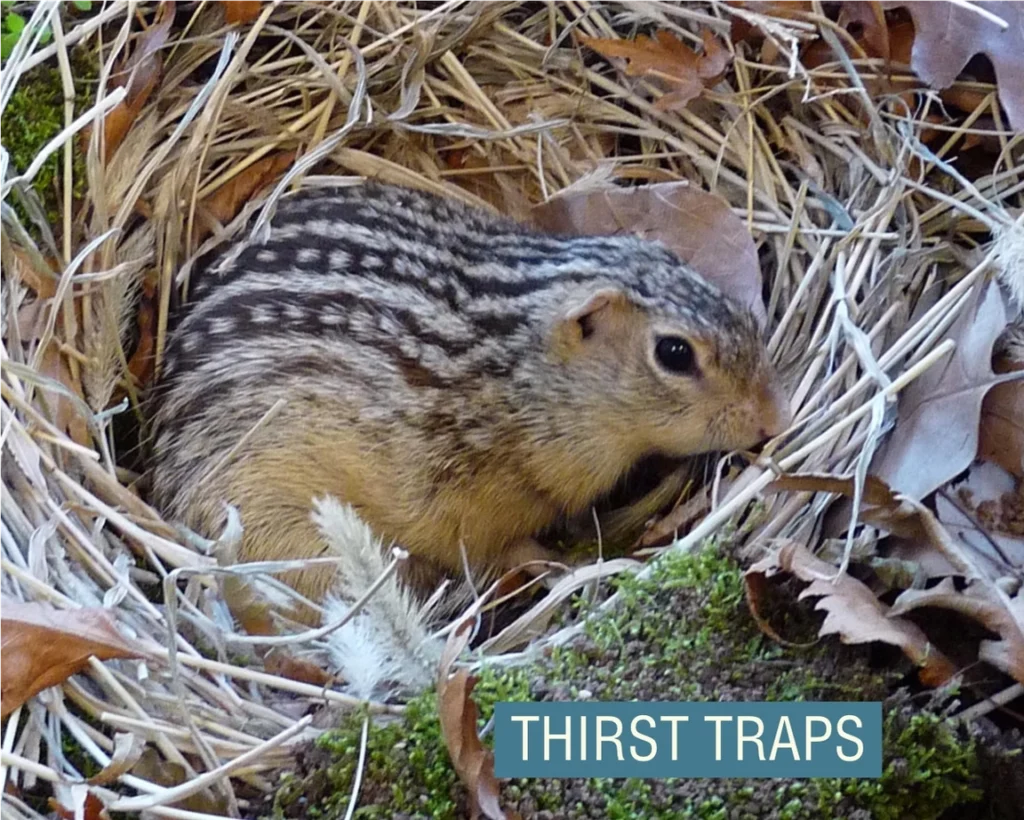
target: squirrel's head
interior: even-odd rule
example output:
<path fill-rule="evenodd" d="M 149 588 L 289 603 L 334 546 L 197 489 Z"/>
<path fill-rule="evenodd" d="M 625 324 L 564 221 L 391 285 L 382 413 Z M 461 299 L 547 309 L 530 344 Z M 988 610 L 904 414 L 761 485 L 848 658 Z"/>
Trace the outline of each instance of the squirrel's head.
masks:
<path fill-rule="evenodd" d="M 548 361 L 560 375 L 561 393 L 588 428 L 611 430 L 634 450 L 681 456 L 716 450 L 744 449 L 783 432 L 790 422 L 788 404 L 752 313 L 677 262 L 670 276 L 659 275 L 623 285 L 624 276 L 574 286 L 549 326 Z"/>

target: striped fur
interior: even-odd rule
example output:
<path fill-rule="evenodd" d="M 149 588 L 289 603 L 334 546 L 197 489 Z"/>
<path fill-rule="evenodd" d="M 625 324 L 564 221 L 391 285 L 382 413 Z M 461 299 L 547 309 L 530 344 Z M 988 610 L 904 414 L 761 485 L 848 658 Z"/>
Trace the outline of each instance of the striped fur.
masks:
<path fill-rule="evenodd" d="M 660 245 L 630 237 L 555 237 L 423 192 L 371 184 L 297 195 L 278 204 L 267 243 L 239 245 L 200 274 L 172 333 L 155 401 L 153 471 L 154 500 L 170 514 L 201 530 L 216 527 L 226 500 L 241 506 L 252 558 L 287 557 L 274 524 L 274 494 L 252 489 L 256 484 L 291 488 L 289 527 L 309 517 L 313 495 L 328 492 L 353 505 L 374 529 L 447 567 L 460 567 L 462 547 L 482 566 L 561 515 L 579 512 L 646 453 L 664 450 L 674 455 L 751 444 L 781 417 L 774 377 L 752 317 Z M 566 359 L 551 343 L 568 311 L 601 290 L 621 294 L 621 319 L 602 347 L 584 345 Z M 683 334 L 701 350 L 701 379 L 679 380 L 654 372 L 648 348 L 654 331 Z M 280 398 L 286 405 L 213 477 L 207 475 Z M 494 505 L 510 505 L 510 515 L 492 514 Z M 323 551 L 311 544 L 301 554 Z"/>

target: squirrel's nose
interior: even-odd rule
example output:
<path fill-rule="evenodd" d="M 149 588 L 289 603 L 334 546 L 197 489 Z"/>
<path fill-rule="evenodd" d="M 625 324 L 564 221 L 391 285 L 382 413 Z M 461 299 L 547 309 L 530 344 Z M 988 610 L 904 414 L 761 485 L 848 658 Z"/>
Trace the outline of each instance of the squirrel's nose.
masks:
<path fill-rule="evenodd" d="M 792 421 L 792 414 L 789 408 L 789 402 L 781 388 L 777 385 L 770 385 L 763 389 L 761 405 L 761 424 L 758 430 L 762 441 L 778 436 L 788 428 Z"/>

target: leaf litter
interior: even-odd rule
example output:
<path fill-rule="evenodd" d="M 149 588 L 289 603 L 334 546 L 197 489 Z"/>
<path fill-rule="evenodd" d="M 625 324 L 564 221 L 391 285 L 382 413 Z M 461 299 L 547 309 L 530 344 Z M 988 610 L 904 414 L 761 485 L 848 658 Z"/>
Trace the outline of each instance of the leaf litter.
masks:
<path fill-rule="evenodd" d="M 929 640 L 923 630 L 910 621 L 895 616 L 866 585 L 847 574 L 838 575 L 835 565 L 817 558 L 800 543 L 789 542 L 751 566 L 745 574 L 748 598 L 753 610 L 762 596 L 758 591 L 764 580 L 780 572 L 789 573 L 810 584 L 798 595 L 800 600 L 811 597 L 818 598 L 815 609 L 827 612 L 819 631 L 820 636 L 837 634 L 844 643 L 854 644 L 878 641 L 897 646 L 918 667 L 921 681 L 931 686 L 938 686 L 950 680 L 956 672 L 955 667 Z"/>
<path fill-rule="evenodd" d="M 826 609 L 832 618 L 824 623 L 820 635 L 838 633 L 848 642 L 880 641 L 899 646 L 922 670 L 922 680 L 934 686 L 954 670 L 944 658 L 931 667 L 925 663 L 932 649 L 918 640 L 926 634 L 915 626 L 909 635 L 900 627 L 898 642 L 887 619 L 919 607 L 932 606 L 953 610 L 1002 635 L 1000 643 L 981 642 L 979 656 L 1024 683 L 1024 645 L 1021 641 L 1024 619 L 1020 596 L 1021 582 L 1011 576 L 1021 568 L 1009 566 L 1002 560 L 987 563 L 973 544 L 945 526 L 930 509 L 909 497 L 896 493 L 877 477 L 869 476 L 863 497 L 862 520 L 927 548 L 939 561 L 939 575 L 959 576 L 968 583 L 965 589 L 957 590 L 951 577 L 944 577 L 937 588 L 904 590 L 890 610 L 878 599 L 876 593 L 830 564 L 810 554 L 802 545 L 788 545 L 756 564 L 749 572 L 762 575 L 780 568 L 812 583 L 813 592 L 803 591 L 800 596 L 825 594 L 828 584 L 844 588 L 815 608 Z M 789 475 L 774 482 L 778 491 L 810 491 L 840 494 L 852 499 L 854 492 L 854 479 L 830 476 Z M 870 596 L 877 606 L 870 614 L 865 597 Z M 827 578 L 827 585 L 814 584 Z"/>
<path fill-rule="evenodd" d="M 469 644 L 474 620 L 466 617 L 450 634 L 440 661 L 437 688 L 438 707 L 442 734 L 455 770 L 469 793 L 473 817 L 480 812 L 490 820 L 505 820 L 507 816 L 499 804 L 500 789 L 494 773 L 494 754 L 482 744 L 478 729 L 478 712 L 471 693 L 477 681 L 465 668 L 453 671 L 452 666 Z"/>

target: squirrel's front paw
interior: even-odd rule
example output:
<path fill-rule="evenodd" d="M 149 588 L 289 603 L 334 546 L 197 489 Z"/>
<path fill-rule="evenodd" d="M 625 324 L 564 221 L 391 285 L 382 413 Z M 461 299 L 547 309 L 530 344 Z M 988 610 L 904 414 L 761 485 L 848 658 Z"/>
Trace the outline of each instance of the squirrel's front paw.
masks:
<path fill-rule="evenodd" d="M 503 571 L 519 569 L 531 576 L 537 576 L 551 569 L 550 564 L 556 564 L 564 569 L 565 565 L 558 553 L 543 546 L 533 538 L 527 538 L 515 544 L 506 551 L 503 557 Z"/>

